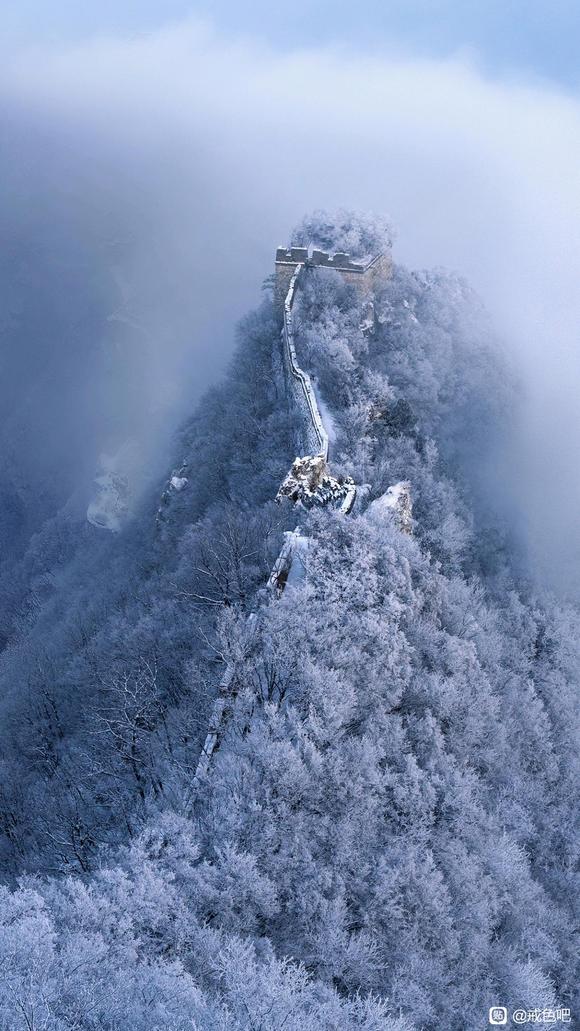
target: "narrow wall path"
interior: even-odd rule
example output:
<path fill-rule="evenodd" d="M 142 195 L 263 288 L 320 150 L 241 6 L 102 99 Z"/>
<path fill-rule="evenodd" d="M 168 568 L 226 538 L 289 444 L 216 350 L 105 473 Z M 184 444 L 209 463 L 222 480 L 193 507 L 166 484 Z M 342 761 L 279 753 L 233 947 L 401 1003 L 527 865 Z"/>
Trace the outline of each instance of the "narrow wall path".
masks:
<path fill-rule="evenodd" d="M 293 274 L 285 300 L 282 334 L 284 360 L 294 401 L 304 419 L 304 438 L 301 442 L 312 456 L 323 459 L 324 465 L 329 461 L 329 435 L 322 418 L 310 377 L 298 364 L 294 341 L 293 318 L 292 309 L 299 277 L 305 266 L 300 263 Z M 200 783 L 208 774 L 212 758 L 219 747 L 234 707 L 238 689 L 234 667 L 229 663 L 219 686 L 218 696 L 214 704 L 206 738 L 199 758 L 194 781 L 194 786 Z M 298 528 L 285 534 L 285 542 L 275 563 L 268 581 L 268 587 L 280 596 L 289 578 L 295 553 L 301 547 L 303 539 Z M 349 483 L 339 509 L 346 515 L 352 510 L 356 496 L 356 486 Z M 257 625 L 257 614 L 253 613 L 248 617 L 249 629 L 248 640 L 250 644 Z"/>

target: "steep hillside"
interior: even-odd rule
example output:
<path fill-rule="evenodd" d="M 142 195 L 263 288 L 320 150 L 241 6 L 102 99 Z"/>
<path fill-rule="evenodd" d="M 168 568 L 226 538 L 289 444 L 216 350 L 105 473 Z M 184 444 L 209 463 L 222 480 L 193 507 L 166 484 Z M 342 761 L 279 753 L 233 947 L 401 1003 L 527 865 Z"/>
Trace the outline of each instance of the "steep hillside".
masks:
<path fill-rule="evenodd" d="M 64 508 L 33 540 L 2 594 L 4 649 L 0 658 L 0 702 L 3 730 L 0 824 L 6 885 L 0 898 L 0 1024 L 9 1028 L 256 1031 L 460 1029 L 483 1026 L 489 1006 L 510 999 L 524 1007 L 573 1006 L 574 956 L 569 944 L 574 896 L 572 824 L 577 779 L 578 612 L 548 596 L 529 579 L 505 514 L 488 489 L 488 472 L 515 395 L 480 306 L 465 283 L 441 271 L 419 274 L 394 265 L 366 294 L 334 270 L 305 262 L 291 285 L 291 341 L 271 298 L 244 320 L 229 375 L 207 397 L 176 442 L 175 468 L 118 535 L 100 531 Z M 344 213 L 335 219 L 316 214 L 297 228 L 294 244 L 350 254 L 356 261 L 391 248 L 388 223 Z"/>

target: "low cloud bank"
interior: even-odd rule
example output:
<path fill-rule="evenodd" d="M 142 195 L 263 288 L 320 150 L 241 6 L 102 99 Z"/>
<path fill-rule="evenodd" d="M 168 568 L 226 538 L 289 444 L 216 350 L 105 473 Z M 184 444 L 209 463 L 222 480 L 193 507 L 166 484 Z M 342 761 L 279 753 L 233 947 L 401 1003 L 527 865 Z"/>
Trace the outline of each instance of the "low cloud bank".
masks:
<path fill-rule="evenodd" d="M 580 158 L 580 102 L 546 87 L 487 79 L 463 61 L 387 60 L 324 49 L 278 54 L 247 41 L 232 41 L 193 21 L 143 38 L 95 42 L 63 51 L 36 50 L 5 66 L 1 74 L 5 180 L 0 213 L 10 257 L 4 276 L 18 308 L 8 321 L 0 399 L 3 403 L 2 448 L 20 446 L 13 430 L 25 422 L 25 458 L 44 440 L 37 462 L 45 469 L 72 446 L 77 468 L 92 468 L 96 452 L 135 433 L 148 436 L 150 449 L 220 371 L 232 349 L 234 320 L 259 298 L 259 281 L 270 272 L 273 250 L 307 209 L 345 205 L 390 213 L 400 232 L 395 257 L 413 266 L 447 265 L 464 273 L 484 297 L 523 380 L 527 398 L 516 433 L 498 459 L 497 482 L 518 509 L 532 555 L 554 584 L 573 586 L 580 570 L 576 525 L 580 496 L 580 411 L 576 397 L 580 376 L 580 206 L 576 181 Z M 26 419 L 13 399 L 25 395 Z M 22 306 L 35 315 L 23 322 Z"/>

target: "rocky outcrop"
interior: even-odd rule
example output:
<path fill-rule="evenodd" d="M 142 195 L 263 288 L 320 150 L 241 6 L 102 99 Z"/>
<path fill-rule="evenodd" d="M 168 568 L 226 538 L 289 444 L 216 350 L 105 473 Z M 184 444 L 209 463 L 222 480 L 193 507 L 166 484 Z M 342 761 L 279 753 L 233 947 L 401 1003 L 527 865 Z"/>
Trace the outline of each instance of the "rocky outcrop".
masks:
<path fill-rule="evenodd" d="M 336 478 L 332 476 L 322 455 L 298 457 L 294 461 L 290 471 L 278 491 L 277 500 L 288 498 L 295 503 L 307 508 L 330 505 L 344 511 L 346 502 L 350 502 L 346 511 L 350 510 L 356 489 L 354 482 L 350 477 Z"/>
<path fill-rule="evenodd" d="M 161 495 L 156 519 L 157 525 L 163 522 L 166 517 L 169 507 L 174 496 L 180 493 L 189 486 L 189 479 L 185 474 L 189 468 L 189 462 L 184 462 L 181 466 L 173 470 L 169 479 Z"/>
<path fill-rule="evenodd" d="M 87 521 L 98 529 L 104 529 L 114 533 L 119 532 L 130 515 L 135 500 L 137 472 L 140 462 L 140 456 L 136 444 L 128 440 L 115 455 L 101 455 L 99 461 L 99 470 L 95 480 L 95 493 L 87 509 Z"/>
<path fill-rule="evenodd" d="M 372 522 L 379 524 L 387 520 L 394 518 L 400 530 L 411 535 L 413 523 L 411 489 L 409 481 L 401 481 L 389 487 L 385 493 L 370 504 L 367 510 L 367 516 Z"/>

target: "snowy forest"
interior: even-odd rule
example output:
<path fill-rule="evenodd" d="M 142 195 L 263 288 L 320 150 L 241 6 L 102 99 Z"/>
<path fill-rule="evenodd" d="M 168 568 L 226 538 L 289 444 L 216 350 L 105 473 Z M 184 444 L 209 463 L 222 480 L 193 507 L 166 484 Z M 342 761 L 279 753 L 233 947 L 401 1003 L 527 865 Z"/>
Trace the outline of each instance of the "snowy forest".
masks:
<path fill-rule="evenodd" d="M 297 361 L 311 376 L 330 441 L 329 473 L 357 488 L 352 510 L 280 496 L 280 487 L 300 449 L 301 422 L 284 374 L 280 316 L 268 278 L 260 305 L 242 319 L 227 375 L 210 389 L 173 438 L 171 460 L 107 529 L 86 518 L 93 485 L 75 484 L 74 470 L 40 481 L 33 506 L 6 442 L 25 429 L 7 415 L 0 418 L 4 456 L 0 494 L 0 1028 L 5 1031 L 461 1031 L 487 1026 L 488 1007 L 507 1001 L 525 1008 L 576 1007 L 578 744 L 580 610 L 574 601 L 548 592 L 530 559 L 508 500 L 491 487 L 498 448 L 520 403 L 520 385 L 479 299 L 463 279 L 442 269 L 415 271 L 396 263 L 366 298 L 332 269 L 306 268 L 298 280 L 292 313 Z M 385 218 L 347 212 L 312 214 L 297 226 L 290 244 L 348 253 L 355 260 L 391 251 L 394 230 Z M 286 586 L 267 583 L 290 530 L 300 543 Z M 215 748 L 200 766 L 211 730 Z"/>

